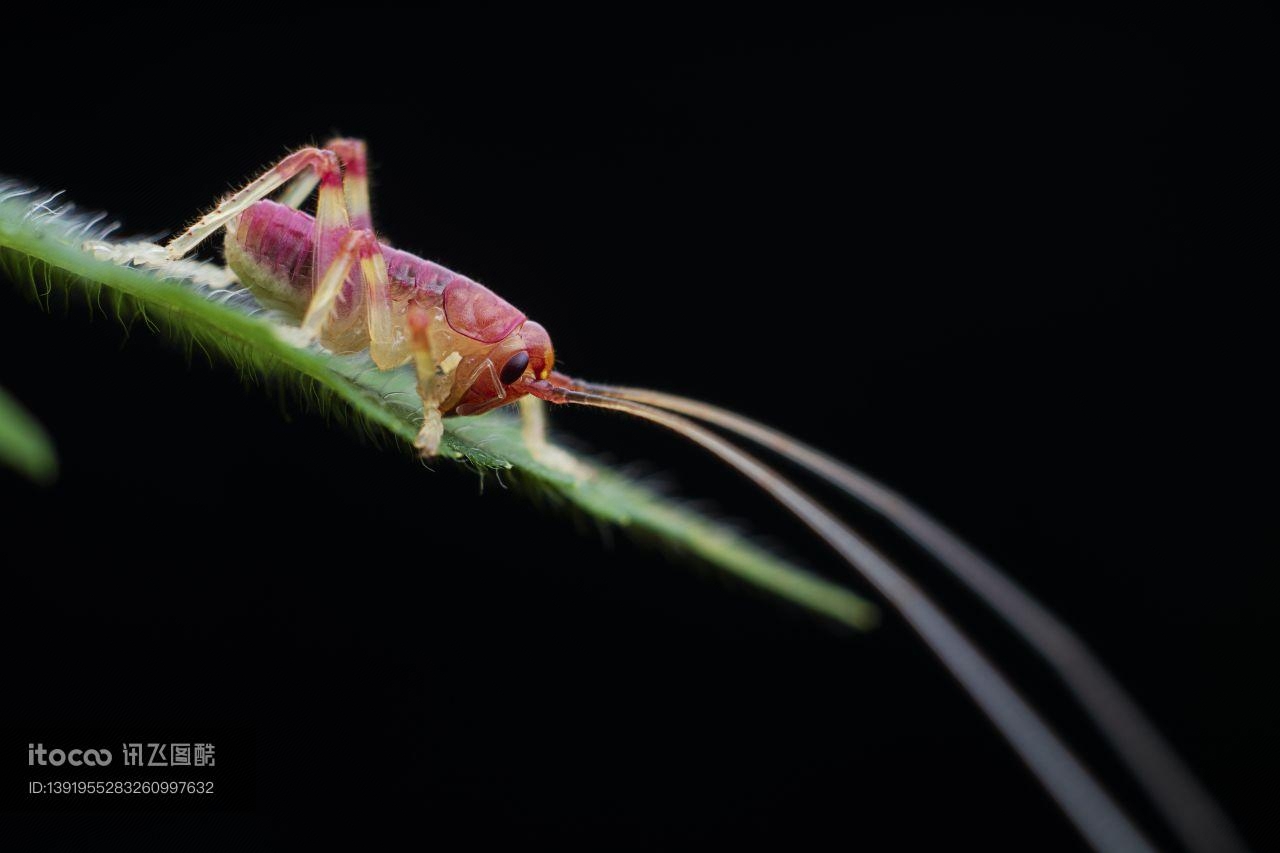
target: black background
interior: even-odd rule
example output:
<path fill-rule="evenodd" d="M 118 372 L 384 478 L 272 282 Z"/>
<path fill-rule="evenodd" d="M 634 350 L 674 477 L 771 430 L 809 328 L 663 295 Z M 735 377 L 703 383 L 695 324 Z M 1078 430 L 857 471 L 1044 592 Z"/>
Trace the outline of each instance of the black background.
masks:
<path fill-rule="evenodd" d="M 1273 518 L 1241 483 L 1265 481 L 1258 414 L 1273 386 L 1262 358 L 1269 317 L 1252 303 L 1265 280 L 1240 264 L 1265 244 L 1249 202 L 1266 171 L 1249 157 L 1270 100 L 1252 101 L 1259 24 L 960 15 L 695 28 L 682 21 L 491 21 L 480 27 L 349 14 L 311 31 L 227 14 L 194 35 L 181 28 L 38 38 L 11 48 L 1 169 L 118 215 L 131 233 L 167 233 L 289 149 L 339 132 L 368 138 L 374 163 L 374 222 L 392 241 L 478 278 L 549 327 L 566 371 L 596 379 L 651 385 L 734 406 L 834 452 L 900 488 L 998 561 L 1083 634 L 1161 726 L 1259 850 L 1273 843 L 1276 737 Z M 241 383 L 234 373 L 80 307 L 43 313 L 15 287 L 0 288 L 0 381 L 46 423 L 62 456 L 61 480 L 45 491 L 1 471 L 6 551 L 1 602 L 5 719 L 101 727 L 243 727 L 256 734 L 256 810 L 253 814 L 0 817 L 1 830 L 34 829 L 45 844 L 125 843 L 136 849 L 255 847 L 406 834 L 430 847 L 541 840 L 658 846 L 711 841 L 901 849 L 969 842 L 991 850 L 1078 850 L 1083 844 L 986 722 L 892 613 L 872 635 L 848 633 L 619 536 L 602 537 L 444 463 L 431 471 Z M 772 546 L 843 579 L 845 571 L 781 512 L 675 439 L 607 414 L 557 411 L 554 427 L 735 521 Z M 1004 631 L 909 548 L 849 509 L 991 647 L 1141 819 L 1151 821 L 1140 797 L 1054 684 Z"/>

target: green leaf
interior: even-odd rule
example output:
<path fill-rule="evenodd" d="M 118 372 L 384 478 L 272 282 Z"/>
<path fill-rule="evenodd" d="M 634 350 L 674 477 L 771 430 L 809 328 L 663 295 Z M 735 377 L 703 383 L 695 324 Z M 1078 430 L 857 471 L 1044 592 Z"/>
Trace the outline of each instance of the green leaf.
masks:
<path fill-rule="evenodd" d="M 92 221 L 74 215 L 49 196 L 0 179 L 0 260 L 12 280 L 32 287 L 37 300 L 46 303 L 53 290 L 63 290 L 125 317 L 140 319 L 149 326 L 237 367 L 249 383 L 278 385 L 323 410 L 350 416 L 353 422 L 410 448 L 422 417 L 410 369 L 379 372 L 367 355 L 337 356 L 316 346 L 301 348 L 290 342 L 289 328 L 259 306 L 245 290 L 218 290 L 184 279 L 163 276 L 153 271 L 99 259 L 83 248 L 84 240 L 103 236 L 93 231 Z M 476 418 L 448 418 L 441 455 L 480 470 L 501 470 L 529 495 L 550 496 L 556 502 L 707 561 L 731 575 L 811 611 L 858 629 L 870 628 L 877 620 L 875 607 L 842 587 L 763 551 L 738 532 L 632 482 L 622 474 L 597 466 L 598 475 L 579 482 L 534 460 L 524 447 L 516 419 L 502 409 Z"/>
<path fill-rule="evenodd" d="M 36 482 L 47 485 L 55 479 L 57 474 L 57 458 L 51 441 L 38 422 L 12 396 L 0 387 L 0 463 L 17 470 Z"/>

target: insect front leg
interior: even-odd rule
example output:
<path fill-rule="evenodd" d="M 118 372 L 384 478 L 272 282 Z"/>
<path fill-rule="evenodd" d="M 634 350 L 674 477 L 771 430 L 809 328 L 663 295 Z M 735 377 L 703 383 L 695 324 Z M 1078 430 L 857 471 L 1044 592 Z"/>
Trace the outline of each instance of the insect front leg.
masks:
<path fill-rule="evenodd" d="M 567 475 L 576 481 L 587 479 L 594 473 L 592 468 L 549 440 L 546 413 L 546 403 L 532 396 L 524 396 L 519 401 L 522 437 L 527 450 L 535 461 L 548 468 Z"/>
<path fill-rule="evenodd" d="M 445 321 L 441 308 L 427 309 L 412 305 L 407 314 L 409 340 L 418 381 L 418 389 L 423 405 L 423 424 L 414 443 L 424 457 L 436 456 L 443 434 L 443 419 L 441 407 L 452 392 L 458 366 L 463 358 L 458 351 L 444 352 L 433 338 L 433 331 L 443 327 Z"/>

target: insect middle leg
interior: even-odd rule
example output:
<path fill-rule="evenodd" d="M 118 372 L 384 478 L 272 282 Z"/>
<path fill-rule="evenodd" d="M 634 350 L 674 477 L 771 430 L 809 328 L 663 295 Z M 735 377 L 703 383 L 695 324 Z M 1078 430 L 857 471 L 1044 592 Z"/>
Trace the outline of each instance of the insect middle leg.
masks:
<path fill-rule="evenodd" d="M 415 367 L 418 391 L 423 407 L 423 423 L 414 444 L 425 457 L 436 455 L 443 434 L 442 407 L 452 391 L 456 368 L 462 359 L 457 351 L 446 352 L 432 341 L 432 329 L 443 327 L 443 314 L 438 307 L 432 311 L 412 305 L 406 313 L 406 334 L 399 338 L 372 342 L 370 348 L 379 367 L 386 370 L 397 367 L 411 356 Z M 383 306 L 379 297 L 389 292 L 388 272 L 374 231 L 362 229 L 347 231 L 330 265 L 316 285 L 312 301 L 301 326 L 310 338 L 318 335 L 348 277 L 357 266 L 365 283 L 369 310 L 370 330 L 383 321 L 394 334 L 389 298 Z"/>
<path fill-rule="evenodd" d="M 519 401 L 522 439 L 533 460 L 578 482 L 591 478 L 594 474 L 594 470 L 567 451 L 551 442 L 548 436 L 546 405 L 543 401 L 531 396 L 524 396 Z"/>

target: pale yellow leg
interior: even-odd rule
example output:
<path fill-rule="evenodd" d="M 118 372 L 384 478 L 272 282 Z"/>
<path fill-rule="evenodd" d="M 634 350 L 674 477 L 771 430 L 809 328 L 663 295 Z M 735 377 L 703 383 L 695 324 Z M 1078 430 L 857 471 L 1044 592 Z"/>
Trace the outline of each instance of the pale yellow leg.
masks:
<path fill-rule="evenodd" d="M 343 181 L 351 227 L 358 229 L 372 229 L 367 174 L 367 149 L 364 140 L 342 138 L 328 140 L 322 150 L 332 151 L 339 157 L 343 171 Z M 299 173 L 285 185 L 277 199 L 281 203 L 296 210 L 303 205 L 321 179 L 313 169 Z"/>
<path fill-rule="evenodd" d="M 304 171 L 293 178 L 285 187 L 278 198 L 280 203 L 294 209 L 300 208 L 314 190 L 321 178 L 313 171 Z"/>
<path fill-rule="evenodd" d="M 182 234 L 170 241 L 166 246 L 168 257 L 174 261 L 184 256 L 250 206 L 273 192 L 304 171 L 314 172 L 320 177 L 340 174 L 340 163 L 335 152 L 311 148 L 306 148 L 290 154 L 272 168 L 237 192 L 226 198 L 212 211 L 202 217 Z M 343 224 L 347 220 L 343 212 Z"/>
<path fill-rule="evenodd" d="M 383 370 L 388 370 L 403 364 L 409 355 L 410 341 L 405 340 L 402 330 L 398 330 L 393 310 L 389 278 L 385 259 L 379 249 L 361 258 L 361 268 L 366 290 L 367 327 L 370 340 L 370 354 L 376 365 Z"/>
<path fill-rule="evenodd" d="M 441 409 L 453 390 L 457 368 L 463 359 L 456 350 L 440 356 L 441 347 L 432 343 L 432 327 L 445 324 L 441 309 L 410 308 L 407 315 L 407 337 L 403 339 L 396 331 L 388 306 L 380 306 L 377 297 L 387 292 L 386 266 L 372 231 L 352 231 L 347 234 L 329 266 L 321 277 L 301 327 L 304 342 L 313 341 L 323 330 L 343 285 L 358 260 L 362 270 L 370 302 L 369 322 L 373 338 L 371 350 L 380 369 L 390 369 L 412 359 L 417 376 L 417 389 L 423 405 L 423 424 L 414 443 L 424 457 L 436 456 L 443 436 L 443 419 Z M 379 359 L 378 329 L 386 326 L 388 335 L 394 335 L 394 343 L 380 348 L 385 358 Z"/>
<path fill-rule="evenodd" d="M 523 440 L 533 459 L 540 464 L 572 478 L 576 481 L 588 479 L 594 475 L 594 471 L 591 467 L 563 449 L 551 443 L 547 436 L 546 404 L 533 396 L 525 396 L 519 400 Z"/>
<path fill-rule="evenodd" d="M 443 420 L 440 408 L 452 392 L 458 366 L 463 358 L 456 350 L 445 354 L 439 353 L 431 340 L 432 323 L 444 323 L 443 312 L 438 307 L 431 311 L 414 307 L 408 312 L 409 341 L 418 381 L 418 389 L 423 405 L 423 424 L 414 443 L 423 457 L 431 457 L 437 454 L 443 434 Z"/>
<path fill-rule="evenodd" d="M 368 259 L 371 254 L 381 258 L 373 231 L 349 231 L 345 236 L 330 264 L 317 283 L 301 326 L 307 340 L 314 340 L 319 336 L 330 315 L 351 270 L 358 260 Z M 385 276 L 385 263 L 381 269 Z"/>
<path fill-rule="evenodd" d="M 334 151 L 342 161 L 344 191 L 346 196 L 348 212 L 353 228 L 372 228 L 371 209 L 367 175 L 368 165 L 367 146 L 363 140 L 348 138 L 333 138 L 324 145 L 325 149 Z"/>

